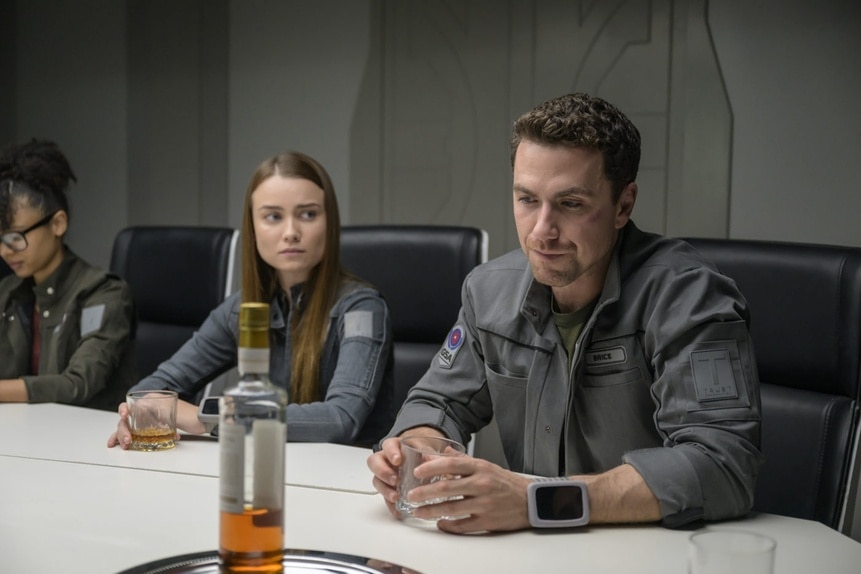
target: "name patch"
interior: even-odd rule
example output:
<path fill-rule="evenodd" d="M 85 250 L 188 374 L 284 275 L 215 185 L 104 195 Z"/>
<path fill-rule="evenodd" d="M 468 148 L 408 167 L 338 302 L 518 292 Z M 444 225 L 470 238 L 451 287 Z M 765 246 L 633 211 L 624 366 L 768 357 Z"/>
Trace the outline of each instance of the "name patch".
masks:
<path fill-rule="evenodd" d="M 592 366 L 612 364 L 625 362 L 627 358 L 626 351 L 623 346 L 604 349 L 591 349 L 586 351 L 585 356 L 586 365 Z"/>
<path fill-rule="evenodd" d="M 441 368 L 451 369 L 454 361 L 462 346 L 464 337 L 464 330 L 460 325 L 456 325 L 450 332 L 447 337 L 445 345 L 440 351 L 438 355 L 438 363 Z"/>
<path fill-rule="evenodd" d="M 734 378 L 729 351 L 725 349 L 704 351 L 696 351 L 691 353 L 691 363 L 697 399 L 701 402 L 738 398 L 737 384 Z"/>

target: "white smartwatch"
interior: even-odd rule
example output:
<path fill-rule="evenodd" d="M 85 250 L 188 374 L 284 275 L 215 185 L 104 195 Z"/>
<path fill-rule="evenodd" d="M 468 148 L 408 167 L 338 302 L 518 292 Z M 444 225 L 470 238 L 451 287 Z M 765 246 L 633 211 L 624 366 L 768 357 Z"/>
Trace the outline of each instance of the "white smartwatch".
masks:
<path fill-rule="evenodd" d="M 527 486 L 527 503 L 529 520 L 532 527 L 545 528 L 562 528 L 582 526 L 589 523 L 589 502 L 587 488 L 584 482 L 561 477 L 559 478 L 538 478 Z"/>

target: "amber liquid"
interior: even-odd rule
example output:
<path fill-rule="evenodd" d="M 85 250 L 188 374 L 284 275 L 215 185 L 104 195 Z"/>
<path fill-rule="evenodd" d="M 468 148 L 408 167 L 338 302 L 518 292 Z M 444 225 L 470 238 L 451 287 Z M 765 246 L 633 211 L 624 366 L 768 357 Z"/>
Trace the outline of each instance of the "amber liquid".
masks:
<path fill-rule="evenodd" d="M 283 573 L 283 510 L 255 509 L 247 509 L 241 514 L 220 511 L 220 543 L 219 556 L 221 564 L 221 572 L 252 573 Z"/>
<path fill-rule="evenodd" d="M 149 427 L 139 430 L 133 430 L 131 433 L 132 440 L 130 446 L 131 450 L 150 451 L 154 451 L 171 449 L 175 447 L 175 432 L 168 428 Z"/>

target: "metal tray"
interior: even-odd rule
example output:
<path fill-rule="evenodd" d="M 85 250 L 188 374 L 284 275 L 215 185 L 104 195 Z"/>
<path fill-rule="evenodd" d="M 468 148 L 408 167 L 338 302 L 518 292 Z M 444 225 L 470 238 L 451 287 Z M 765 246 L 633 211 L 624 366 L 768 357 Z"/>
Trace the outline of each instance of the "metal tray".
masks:
<path fill-rule="evenodd" d="M 322 551 L 293 549 L 285 549 L 283 557 L 284 574 L 306 574 L 315 573 L 338 574 L 401 574 L 405 572 L 420 573 L 388 562 L 359 556 Z M 220 574 L 217 551 L 206 551 L 161 559 L 134 567 L 123 571 L 117 574 Z"/>

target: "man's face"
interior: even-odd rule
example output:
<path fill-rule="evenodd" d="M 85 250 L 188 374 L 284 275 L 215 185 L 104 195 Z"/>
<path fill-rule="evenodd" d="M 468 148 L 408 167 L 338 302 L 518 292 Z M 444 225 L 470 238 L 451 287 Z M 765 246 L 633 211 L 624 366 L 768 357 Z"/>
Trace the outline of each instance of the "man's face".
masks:
<path fill-rule="evenodd" d="M 595 297 L 603 284 L 618 232 L 628 222 L 636 196 L 636 184 L 627 185 L 617 203 L 612 201 L 612 184 L 604 175 L 602 154 L 597 150 L 544 145 L 525 140 L 516 149 L 513 172 L 514 217 L 521 247 L 527 256 L 534 276 L 538 282 L 550 286 L 559 301 L 581 290 Z"/>

